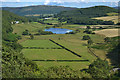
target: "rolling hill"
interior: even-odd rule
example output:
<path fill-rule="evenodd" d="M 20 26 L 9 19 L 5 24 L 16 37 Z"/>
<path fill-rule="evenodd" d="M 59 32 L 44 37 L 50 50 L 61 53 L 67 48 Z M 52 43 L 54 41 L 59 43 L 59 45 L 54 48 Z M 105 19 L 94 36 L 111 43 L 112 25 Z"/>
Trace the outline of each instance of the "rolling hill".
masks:
<path fill-rule="evenodd" d="M 64 7 L 62 6 L 53 6 L 41 5 L 37 5 L 39 6 L 34 6 L 20 7 L 4 7 L 1 9 L 9 11 L 21 16 L 30 15 L 35 15 L 38 14 L 36 15 L 41 14 L 55 14 L 60 12 L 63 11 L 73 10 L 77 8 Z"/>
<path fill-rule="evenodd" d="M 74 10 L 64 11 L 59 14 L 58 13 L 59 19 L 61 22 L 67 21 L 69 23 L 80 24 L 84 25 L 88 24 L 86 25 L 90 24 L 88 25 L 99 24 L 105 24 L 105 25 L 107 24 L 105 23 L 110 24 L 108 23 L 113 24 L 115 23 L 109 22 L 103 22 L 102 20 L 98 20 L 92 19 L 90 18 L 101 17 L 108 16 L 108 13 L 118 13 L 118 10 L 111 7 L 105 6 L 96 6 L 92 7 L 86 8 L 81 8 Z"/>

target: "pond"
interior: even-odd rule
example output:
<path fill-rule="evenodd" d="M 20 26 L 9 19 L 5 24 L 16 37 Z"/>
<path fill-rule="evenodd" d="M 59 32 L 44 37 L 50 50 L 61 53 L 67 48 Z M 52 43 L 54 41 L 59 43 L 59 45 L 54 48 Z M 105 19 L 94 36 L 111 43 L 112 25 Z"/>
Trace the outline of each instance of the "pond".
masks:
<path fill-rule="evenodd" d="M 45 31 L 50 31 L 56 34 L 63 34 L 68 33 L 74 31 L 72 30 L 60 28 L 48 28 L 50 29 L 45 29 Z"/>

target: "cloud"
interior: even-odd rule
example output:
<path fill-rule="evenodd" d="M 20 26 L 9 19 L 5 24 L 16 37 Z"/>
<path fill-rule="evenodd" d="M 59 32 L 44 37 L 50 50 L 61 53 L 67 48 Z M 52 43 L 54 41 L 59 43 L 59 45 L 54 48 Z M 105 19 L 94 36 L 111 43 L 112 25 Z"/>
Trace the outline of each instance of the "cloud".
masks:
<path fill-rule="evenodd" d="M 50 0 L 46 0 L 44 4 L 46 5 L 50 3 L 51 1 Z"/>
<path fill-rule="evenodd" d="M 0 0 L 0 2 L 5 2 L 5 0 Z"/>
<path fill-rule="evenodd" d="M 103 0 L 102 2 L 106 2 L 107 1 Z"/>
<path fill-rule="evenodd" d="M 20 0 L 16 0 L 16 2 L 20 2 Z"/>
<path fill-rule="evenodd" d="M 81 0 L 83 2 L 86 0 Z"/>

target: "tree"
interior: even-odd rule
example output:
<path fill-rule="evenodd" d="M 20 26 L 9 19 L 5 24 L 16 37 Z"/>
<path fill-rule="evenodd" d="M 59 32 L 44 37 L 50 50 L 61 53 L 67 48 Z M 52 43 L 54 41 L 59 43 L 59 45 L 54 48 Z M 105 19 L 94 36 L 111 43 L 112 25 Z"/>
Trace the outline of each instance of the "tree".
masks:
<path fill-rule="evenodd" d="M 88 25 L 86 29 L 91 29 L 90 25 L 89 27 Z"/>
<path fill-rule="evenodd" d="M 90 38 L 88 41 L 89 46 L 90 45 L 94 43 L 93 42 Z"/>
<path fill-rule="evenodd" d="M 103 60 L 102 60 L 98 58 L 98 59 L 91 64 L 89 65 L 88 72 L 89 73 L 91 74 L 92 78 L 97 79 L 98 78 L 102 79 L 109 78 L 110 74 L 111 67 L 109 65 L 107 61 Z"/>
<path fill-rule="evenodd" d="M 89 40 L 91 38 L 87 35 L 85 35 L 84 37 L 83 35 L 83 40 Z"/>
<path fill-rule="evenodd" d="M 34 35 L 32 33 L 30 36 L 30 39 L 34 39 Z"/>
<path fill-rule="evenodd" d="M 28 30 L 24 30 L 26 31 L 23 31 L 22 35 L 29 35 L 29 31 Z"/>
<path fill-rule="evenodd" d="M 106 43 L 111 42 L 111 39 L 109 37 L 105 37 L 107 38 L 104 38 L 104 42 L 108 42 Z"/>

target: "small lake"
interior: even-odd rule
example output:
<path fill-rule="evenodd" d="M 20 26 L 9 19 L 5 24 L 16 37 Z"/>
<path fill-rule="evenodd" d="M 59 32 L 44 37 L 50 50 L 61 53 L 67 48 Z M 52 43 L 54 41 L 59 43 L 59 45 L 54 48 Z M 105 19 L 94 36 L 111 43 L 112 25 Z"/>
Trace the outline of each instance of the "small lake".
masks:
<path fill-rule="evenodd" d="M 72 30 L 60 28 L 48 28 L 50 29 L 45 29 L 45 31 L 50 31 L 56 34 L 63 34 L 68 33 L 74 31 Z"/>

